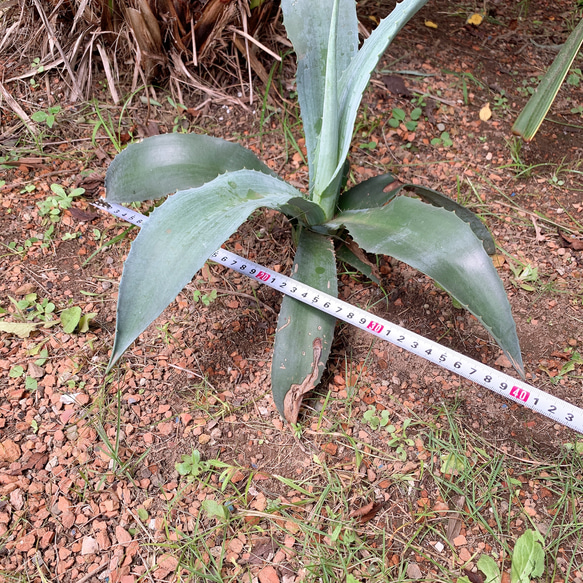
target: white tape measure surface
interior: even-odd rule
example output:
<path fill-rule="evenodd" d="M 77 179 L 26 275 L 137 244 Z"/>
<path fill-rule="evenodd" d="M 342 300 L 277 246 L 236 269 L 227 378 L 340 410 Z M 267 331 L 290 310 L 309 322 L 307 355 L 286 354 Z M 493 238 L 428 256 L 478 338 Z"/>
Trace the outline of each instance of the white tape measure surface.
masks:
<path fill-rule="evenodd" d="M 455 373 L 519 404 L 527 407 L 555 421 L 583 434 L 583 409 L 577 407 L 548 393 L 453 350 L 341 300 L 249 260 L 221 248 L 213 253 L 209 259 L 258 281 L 295 299 L 357 327 L 377 337 L 423 358 L 445 369 Z M 100 201 L 94 204 L 110 213 L 140 227 L 147 220 L 146 216 L 118 204 Z"/>

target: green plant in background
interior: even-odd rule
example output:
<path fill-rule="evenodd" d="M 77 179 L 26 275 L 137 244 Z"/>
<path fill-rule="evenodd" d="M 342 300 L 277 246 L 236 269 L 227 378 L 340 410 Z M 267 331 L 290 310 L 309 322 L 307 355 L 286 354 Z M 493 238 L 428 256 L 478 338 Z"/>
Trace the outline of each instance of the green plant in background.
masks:
<path fill-rule="evenodd" d="M 233 474 L 237 471 L 236 467 L 216 459 L 202 460 L 200 452 L 194 448 L 191 454 L 182 455 L 182 461 L 175 464 L 175 468 L 179 475 L 183 476 L 189 481 L 193 481 L 197 479 L 202 479 L 205 474 L 216 471 L 221 471 L 217 481 L 221 484 L 221 490 L 224 491 L 228 485 Z"/>
<path fill-rule="evenodd" d="M 415 107 L 408 116 L 404 110 L 400 108 L 393 108 L 391 116 L 388 121 L 389 125 L 394 128 L 398 128 L 402 122 L 407 130 L 411 132 L 415 131 L 418 125 L 418 121 L 422 114 L 422 109 L 419 107 Z"/>
<path fill-rule="evenodd" d="M 508 257 L 507 262 L 513 274 L 512 282 L 515 286 L 527 291 L 536 291 L 536 288 L 530 284 L 539 282 L 538 267 L 530 265 L 529 263 L 524 263 L 514 264 Z"/>
<path fill-rule="evenodd" d="M 212 302 L 216 300 L 217 296 L 217 290 L 213 289 L 207 294 L 203 293 L 199 290 L 195 290 L 192 295 L 194 303 L 198 303 L 200 301 L 202 304 L 208 307 Z"/>
<path fill-rule="evenodd" d="M 528 529 L 517 540 L 512 556 L 511 570 L 510 579 L 511 583 L 530 583 L 532 578 L 542 576 L 544 569 L 544 550 L 540 543 L 545 542 L 539 532 L 534 530 Z M 502 575 L 495 560 L 488 555 L 482 555 L 478 561 L 477 565 L 478 569 L 486 575 L 486 579 L 485 583 L 502 583 Z M 470 583 L 470 579 L 465 576 L 458 578 L 458 583 Z"/>
<path fill-rule="evenodd" d="M 448 132 L 443 131 L 439 137 L 431 139 L 431 145 L 439 147 L 443 146 L 447 148 L 452 146 L 453 142 Z"/>
<path fill-rule="evenodd" d="M 115 341 L 109 370 L 131 344 L 166 307 L 212 255 L 257 208 L 278 209 L 291 220 L 296 248 L 292 277 L 336 297 L 337 293 L 335 246 L 341 247 L 347 234 L 367 252 L 393 256 L 433 278 L 488 329 L 522 376 L 523 368 L 516 330 L 503 285 L 489 256 L 496 250 L 490 234 L 474 214 L 438 192 L 416 185 L 402 185 L 384 192 L 397 179 L 391 173 L 376 177 L 348 189 L 342 189 L 348 172 L 347 159 L 360 100 L 378 60 L 401 28 L 427 0 L 404 0 L 375 30 L 358 51 L 358 24 L 354 0 L 282 0 L 284 23 L 297 55 L 297 89 L 305 133 L 309 174 L 309 190 L 307 196 L 278 177 L 250 151 L 238 145 L 204 135 L 174 134 L 155 136 L 128 147 L 111 163 L 106 176 L 107 200 L 123 203 L 147 200 L 179 191 L 154 210 L 134 241 L 125 264 L 119 290 Z M 296 423 L 302 396 L 317 385 L 328 360 L 336 318 L 284 295 L 278 321 L 271 375 L 273 397 L 278 409 L 291 426 Z M 350 253 L 343 253 L 343 261 L 350 263 Z M 405 196 L 404 186 L 417 196 Z"/>
<path fill-rule="evenodd" d="M 56 121 L 56 117 L 61 111 L 61 106 L 50 106 L 46 112 L 41 110 L 34 112 L 31 116 L 32 120 L 38 123 L 45 123 L 51 130 Z"/>
<path fill-rule="evenodd" d="M 376 415 L 376 407 L 372 406 L 364 413 L 363 418 L 373 430 L 377 430 L 379 427 L 384 428 L 389 424 L 390 418 L 390 412 L 385 409 L 381 411 L 379 416 Z"/>
<path fill-rule="evenodd" d="M 61 185 L 52 183 L 50 187 L 53 194 L 44 200 L 37 203 L 40 216 L 48 216 L 51 222 L 56 223 L 60 221 L 62 211 L 71 208 L 73 199 L 78 196 L 82 195 L 86 190 L 82 188 L 78 188 L 72 189 L 68 194 L 66 191 Z"/>

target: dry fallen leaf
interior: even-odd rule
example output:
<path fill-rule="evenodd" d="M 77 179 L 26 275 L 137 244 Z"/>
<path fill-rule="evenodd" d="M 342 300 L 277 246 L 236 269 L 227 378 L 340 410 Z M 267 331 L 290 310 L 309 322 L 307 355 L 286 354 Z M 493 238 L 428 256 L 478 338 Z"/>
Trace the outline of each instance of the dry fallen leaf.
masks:
<path fill-rule="evenodd" d="M 489 103 L 486 104 L 486 105 L 482 107 L 479 113 L 479 119 L 483 121 L 487 121 L 491 118 L 492 114 Z"/>
<path fill-rule="evenodd" d="M 0 322 L 0 332 L 4 332 L 9 334 L 13 334 L 23 339 L 28 337 L 30 333 L 36 330 L 37 324 L 27 322 L 23 323 L 17 322 Z"/>
<path fill-rule="evenodd" d="M 468 569 L 464 569 L 464 573 L 471 583 L 483 583 L 484 579 L 480 572 L 474 573 Z"/>
<path fill-rule="evenodd" d="M 558 232 L 562 240 L 566 247 L 571 248 L 574 250 L 579 251 L 583 250 L 583 240 L 577 239 L 573 237 L 570 237 L 564 233 L 560 229 Z"/>
<path fill-rule="evenodd" d="M 497 254 L 492 256 L 492 258 L 491 258 L 493 262 L 495 267 L 498 268 L 502 266 L 506 261 L 506 258 L 502 255 Z"/>
<path fill-rule="evenodd" d="M 397 75 L 386 75 L 382 77 L 384 85 L 391 94 L 409 97 L 413 95 L 406 85 L 404 80 L 401 76 Z"/>
<path fill-rule="evenodd" d="M 460 512 L 455 512 L 450 515 L 446 529 L 446 538 L 451 542 L 459 535 L 461 530 L 462 524 L 462 520 Z M 464 506 L 465 502 L 465 496 L 461 495 L 453 500 L 454 504 L 458 511 L 462 510 Z"/>
<path fill-rule="evenodd" d="M 470 25 L 478 26 L 482 23 L 483 19 L 483 15 L 479 13 L 474 13 L 466 20 L 467 24 L 472 24 Z"/>
<path fill-rule="evenodd" d="M 373 519 L 383 506 L 383 503 L 375 503 L 372 500 L 371 502 L 362 507 L 355 510 L 351 512 L 349 516 L 354 518 L 358 518 L 359 523 L 363 524 Z"/>

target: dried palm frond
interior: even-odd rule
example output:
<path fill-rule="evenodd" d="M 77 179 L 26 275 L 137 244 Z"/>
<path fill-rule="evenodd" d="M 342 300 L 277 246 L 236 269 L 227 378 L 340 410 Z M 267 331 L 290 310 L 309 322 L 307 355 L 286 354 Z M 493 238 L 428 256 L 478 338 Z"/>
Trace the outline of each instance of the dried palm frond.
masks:
<path fill-rule="evenodd" d="M 265 82 L 266 70 L 262 60 L 270 65 L 275 54 L 261 42 L 269 32 L 274 39 L 273 31 L 278 15 L 274 0 L 264 0 L 254 11 L 249 11 L 249 0 L 7 0 L 0 4 L 0 48 L 10 55 L 5 82 L 38 77 L 40 73 L 56 69 L 68 86 L 67 98 L 72 102 L 90 96 L 92 89 L 93 71 L 104 75 L 112 97 L 117 103 L 121 89 L 134 85 L 140 76 L 146 83 L 165 84 L 171 79 L 191 82 L 196 77 L 200 86 L 212 88 L 208 95 L 216 96 L 220 83 L 232 86 L 241 82 L 242 76 L 237 64 L 239 50 L 251 69 Z M 237 40 L 233 41 L 233 31 L 237 31 Z"/>

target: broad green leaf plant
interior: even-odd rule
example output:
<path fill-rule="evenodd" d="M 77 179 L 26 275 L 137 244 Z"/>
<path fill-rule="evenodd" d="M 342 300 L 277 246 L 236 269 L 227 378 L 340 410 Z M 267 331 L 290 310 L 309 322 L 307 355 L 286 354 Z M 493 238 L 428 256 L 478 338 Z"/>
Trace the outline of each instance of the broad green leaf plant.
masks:
<path fill-rule="evenodd" d="M 119 292 L 115 341 L 109 367 L 171 302 L 209 258 L 257 208 L 277 209 L 286 215 L 293 225 L 296 249 L 292 277 L 336 297 L 337 293 L 336 249 L 349 237 L 367 253 L 389 255 L 429 275 L 485 326 L 520 373 L 524 371 L 515 326 L 503 285 L 488 254 L 494 252 L 494 241 L 477 216 L 443 195 L 422 186 L 399 184 L 391 173 L 376 177 L 344 190 L 347 158 L 360 101 L 374 69 L 393 37 L 428 0 L 403 0 L 358 49 L 358 24 L 354 0 L 281 0 L 284 24 L 297 56 L 297 89 L 305 133 L 310 182 L 307 195 L 282 180 L 249 150 L 224 140 L 197 134 L 170 134 L 151 137 L 130 146 L 113 160 L 106 177 L 107 200 L 120 203 L 142 201 L 174 193 L 152 213 L 134 241 L 124 267 Z M 284 295 L 277 325 L 271 376 L 273 397 L 279 411 L 290 424 L 296 423 L 303 395 L 318 384 L 330 353 L 336 319 Z M 354 255 L 354 266 L 366 268 L 366 264 L 344 247 L 343 261 Z"/>

